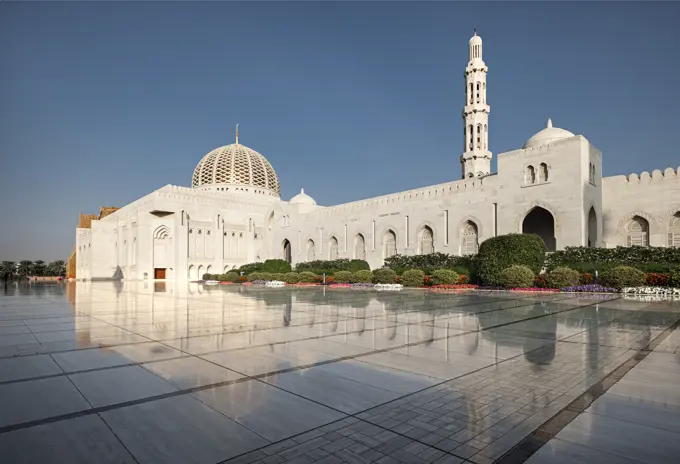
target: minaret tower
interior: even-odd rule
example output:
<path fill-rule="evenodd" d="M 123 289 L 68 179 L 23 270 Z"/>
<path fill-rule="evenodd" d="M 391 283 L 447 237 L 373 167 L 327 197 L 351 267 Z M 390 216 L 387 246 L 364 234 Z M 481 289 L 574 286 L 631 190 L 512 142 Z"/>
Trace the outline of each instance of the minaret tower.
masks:
<path fill-rule="evenodd" d="M 490 108 L 487 104 L 486 93 L 486 77 L 488 69 L 482 58 L 482 39 L 477 34 L 475 29 L 473 37 L 469 40 L 469 61 L 465 71 L 465 78 L 466 100 L 462 115 L 464 122 L 464 151 L 461 156 L 462 174 L 463 178 L 478 177 L 490 174 L 490 165 L 492 154 L 488 149 L 488 119 Z"/>

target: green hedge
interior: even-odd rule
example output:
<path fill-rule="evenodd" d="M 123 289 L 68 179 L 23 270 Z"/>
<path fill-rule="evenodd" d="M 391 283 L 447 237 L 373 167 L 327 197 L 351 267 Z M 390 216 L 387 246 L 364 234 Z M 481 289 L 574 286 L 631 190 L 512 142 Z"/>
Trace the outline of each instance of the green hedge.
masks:
<path fill-rule="evenodd" d="M 351 282 L 352 274 L 350 271 L 339 271 L 334 274 L 334 282 L 339 283 L 349 283 Z"/>
<path fill-rule="evenodd" d="M 397 275 L 395 271 L 389 268 L 382 268 L 380 269 L 376 269 L 373 273 L 373 279 L 374 283 L 383 284 L 390 284 L 395 282 Z"/>
<path fill-rule="evenodd" d="M 440 269 L 432 272 L 431 277 L 431 281 L 432 285 L 448 285 L 457 283 L 459 277 L 457 273 L 451 270 L 445 269 Z"/>
<path fill-rule="evenodd" d="M 301 283 L 313 283 L 317 281 L 317 276 L 315 273 L 307 271 L 303 271 L 298 274 L 300 284 Z"/>
<path fill-rule="evenodd" d="M 236 283 L 240 282 L 240 277 L 239 273 L 235 272 L 229 272 L 224 275 L 224 277 L 223 281 L 225 281 L 236 282 Z"/>
<path fill-rule="evenodd" d="M 606 287 L 611 287 L 619 289 L 626 287 L 631 287 L 642 286 L 645 282 L 645 274 L 639 270 L 629 266 L 619 266 L 603 271 L 599 276 L 599 280 L 602 285 Z"/>
<path fill-rule="evenodd" d="M 501 285 L 500 276 L 502 271 L 513 265 L 522 265 L 528 267 L 533 274 L 537 274 L 541 271 L 545 258 L 545 245 L 543 241 L 538 235 L 530 234 L 508 234 L 490 238 L 480 244 L 478 258 L 478 271 L 481 281 L 487 285 Z"/>
<path fill-rule="evenodd" d="M 360 270 L 353 273 L 351 279 L 351 283 L 371 283 L 373 279 L 373 273 L 369 270 Z"/>
<path fill-rule="evenodd" d="M 669 276 L 668 285 L 674 287 L 680 287 L 680 268 L 677 268 L 670 271 Z"/>
<path fill-rule="evenodd" d="M 410 287 L 414 287 L 423 286 L 424 284 L 425 273 L 421 270 L 417 269 L 411 269 L 404 272 L 401 277 L 401 282 L 403 286 Z"/>
<path fill-rule="evenodd" d="M 348 271 L 353 273 L 360 270 L 370 270 L 370 266 L 365 260 L 351 259 L 338 259 L 334 260 L 320 260 L 298 263 L 296 266 L 296 272 L 309 271 L 319 275 L 325 273 L 328 275 L 333 275 L 339 271 Z"/>
<path fill-rule="evenodd" d="M 243 272 L 243 275 L 248 275 L 254 272 L 259 272 L 263 270 L 262 268 L 263 264 L 262 262 L 255 262 L 257 263 L 252 263 L 246 264 L 242 266 L 238 269 L 238 272 Z"/>
<path fill-rule="evenodd" d="M 620 266 L 630 266 L 645 272 L 655 272 L 666 273 L 680 266 L 680 248 L 650 247 L 633 246 L 629 247 L 619 247 L 613 248 L 569 247 L 552 253 L 546 257 L 546 266 L 548 270 L 563 266 L 578 270 L 578 271 L 591 273 L 595 270 L 602 271 Z"/>
<path fill-rule="evenodd" d="M 533 271 L 529 267 L 522 265 L 514 265 L 502 270 L 499 274 L 498 279 L 498 283 L 504 287 L 509 288 L 524 288 L 533 286 L 535 275 Z"/>
<path fill-rule="evenodd" d="M 555 288 L 560 289 L 579 285 L 581 275 L 578 271 L 564 267 L 558 267 L 547 273 L 546 282 L 548 288 Z"/>
<path fill-rule="evenodd" d="M 290 263 L 289 263 L 282 259 L 267 259 L 263 264 L 261 270 L 265 272 L 276 273 L 285 274 L 283 273 L 291 272 L 292 269 Z"/>
<path fill-rule="evenodd" d="M 434 270 L 441 269 L 448 269 L 453 270 L 459 274 L 469 275 L 473 274 L 476 267 L 476 256 L 458 256 L 441 253 L 431 253 L 433 254 L 407 256 L 401 255 L 395 255 L 384 260 L 385 266 L 395 270 L 400 276 L 405 271 L 409 269 L 417 269 L 421 270 L 427 274 L 431 274 Z"/>
<path fill-rule="evenodd" d="M 298 273 L 294 272 L 287 272 L 283 277 L 283 281 L 286 283 L 291 284 L 295 284 L 299 282 L 299 277 Z"/>

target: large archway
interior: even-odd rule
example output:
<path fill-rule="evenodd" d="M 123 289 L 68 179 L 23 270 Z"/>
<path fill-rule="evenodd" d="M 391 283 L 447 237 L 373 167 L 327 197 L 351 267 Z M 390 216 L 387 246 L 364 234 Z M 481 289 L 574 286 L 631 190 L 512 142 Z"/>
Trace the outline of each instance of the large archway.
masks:
<path fill-rule="evenodd" d="M 597 231 L 597 218 L 596 213 L 594 207 L 591 207 L 588 216 L 588 226 L 587 247 L 596 247 L 598 242 Z"/>
<path fill-rule="evenodd" d="M 288 239 L 284 239 L 283 244 L 282 242 L 283 254 L 283 258 L 287 263 L 291 263 L 292 261 L 291 245 Z"/>
<path fill-rule="evenodd" d="M 522 234 L 536 234 L 544 241 L 547 251 L 556 251 L 555 227 L 554 216 L 547 210 L 540 207 L 534 207 L 525 217 L 522 224 Z"/>

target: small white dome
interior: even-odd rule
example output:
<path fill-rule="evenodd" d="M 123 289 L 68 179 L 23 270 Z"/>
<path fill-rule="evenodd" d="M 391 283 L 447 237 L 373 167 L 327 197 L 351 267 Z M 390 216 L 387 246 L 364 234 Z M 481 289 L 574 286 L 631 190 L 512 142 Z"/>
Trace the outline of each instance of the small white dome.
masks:
<path fill-rule="evenodd" d="M 301 189 L 301 192 L 293 197 L 291 199 L 289 203 L 292 204 L 315 205 L 316 205 L 316 201 L 311 197 L 308 195 L 304 193 L 304 189 Z"/>
<path fill-rule="evenodd" d="M 473 36 L 469 41 L 469 43 L 470 45 L 475 44 L 482 44 L 482 38 L 476 34 L 476 30 Z"/>
<path fill-rule="evenodd" d="M 537 133 L 525 142 L 522 148 L 524 149 L 541 145 L 576 136 L 573 133 L 564 129 L 553 127 L 551 119 L 548 120 L 546 128 Z"/>

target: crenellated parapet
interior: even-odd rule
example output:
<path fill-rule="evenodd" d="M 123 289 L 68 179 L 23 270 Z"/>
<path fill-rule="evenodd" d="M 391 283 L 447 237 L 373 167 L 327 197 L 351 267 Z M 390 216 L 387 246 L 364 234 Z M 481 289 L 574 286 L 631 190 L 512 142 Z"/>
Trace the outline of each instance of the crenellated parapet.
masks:
<path fill-rule="evenodd" d="M 627 176 L 622 175 L 603 178 L 606 182 L 614 182 L 622 185 L 626 184 L 631 185 L 646 185 L 660 182 L 677 181 L 680 177 L 678 174 L 680 171 L 680 167 L 676 169 L 669 167 L 663 171 L 656 169 L 650 174 L 649 172 L 645 171 L 639 174 L 636 173 L 632 173 Z"/>

